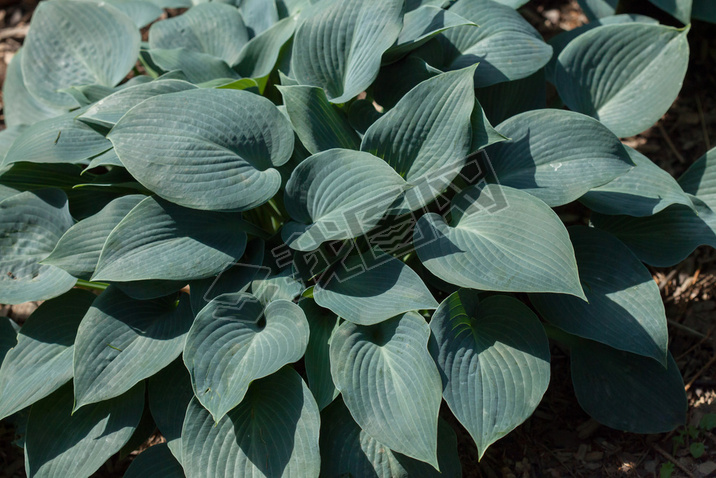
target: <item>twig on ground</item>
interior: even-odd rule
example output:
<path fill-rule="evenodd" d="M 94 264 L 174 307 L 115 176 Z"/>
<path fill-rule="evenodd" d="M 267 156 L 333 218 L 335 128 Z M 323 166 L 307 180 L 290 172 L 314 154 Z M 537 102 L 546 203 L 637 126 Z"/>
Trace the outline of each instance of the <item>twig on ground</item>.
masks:
<path fill-rule="evenodd" d="M 716 353 L 711 358 L 695 375 L 685 386 L 685 390 L 688 391 L 696 380 L 713 365 L 716 361 Z"/>
<path fill-rule="evenodd" d="M 702 104 L 699 96 L 696 94 L 695 98 L 701 126 L 705 144 L 707 152 L 711 147 L 707 129 Z"/>
<path fill-rule="evenodd" d="M 677 459 L 657 445 L 652 443 L 652 448 L 661 455 L 665 458 L 671 462 L 686 474 L 689 478 L 695 478 L 695 475 L 678 461 Z"/>
<path fill-rule="evenodd" d="M 669 136 L 662 123 L 660 121 L 657 126 L 667 144 L 672 152 L 681 163 L 685 163 L 686 161 L 682 154 L 678 150 Z"/>
<path fill-rule="evenodd" d="M 667 319 L 667 323 L 675 328 L 699 337 L 703 339 L 707 337 L 707 336 L 700 332 L 684 325 L 671 319 Z"/>
<path fill-rule="evenodd" d="M 27 34 L 29 28 L 29 24 L 17 27 L 4 29 L 0 30 L 0 41 L 10 38 L 23 39 Z"/>

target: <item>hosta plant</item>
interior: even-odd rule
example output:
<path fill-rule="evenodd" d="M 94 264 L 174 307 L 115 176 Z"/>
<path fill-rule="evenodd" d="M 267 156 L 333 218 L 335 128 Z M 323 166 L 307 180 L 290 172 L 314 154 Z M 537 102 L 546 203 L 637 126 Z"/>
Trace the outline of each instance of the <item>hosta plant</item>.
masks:
<path fill-rule="evenodd" d="M 684 421 L 686 401 L 682 379 L 669 351 L 664 305 L 647 266 L 674 266 L 700 245 L 716 246 L 716 154 L 710 152 L 677 180 L 618 139 L 647 129 L 662 116 L 680 90 L 688 60 L 688 27 L 677 29 L 640 15 L 616 15 L 545 42 L 516 9 L 525 1 L 495 0 L 249 0 L 191 5 L 183 0 L 48 0 L 37 7 L 25 44 L 10 63 L 3 92 L 7 128 L 0 135 L 0 304 L 44 301 L 21 327 L 4 317 L 0 323 L 0 418 L 13 420 L 24 450 L 28 477 L 88 477 L 114 454 L 127 455 L 157 429 L 166 441 L 137 455 L 126 477 L 365 476 L 461 476 L 454 425 L 470 433 L 479 455 L 533 414 L 550 382 L 550 340 L 569 353 L 576 400 L 599 422 L 621 430 L 649 433 L 671 430 Z M 156 21 L 165 7 L 186 7 L 181 15 Z M 546 82 L 554 84 L 560 99 L 546 107 Z M 139 30 L 151 24 L 144 42 Z"/>

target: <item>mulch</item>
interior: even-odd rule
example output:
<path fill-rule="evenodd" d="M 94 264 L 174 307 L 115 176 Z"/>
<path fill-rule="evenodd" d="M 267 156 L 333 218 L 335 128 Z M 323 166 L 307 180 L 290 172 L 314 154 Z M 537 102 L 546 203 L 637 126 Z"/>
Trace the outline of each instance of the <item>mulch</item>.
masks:
<path fill-rule="evenodd" d="M 583 412 L 578 405 L 570 381 L 568 355 L 555 346 L 553 351 L 551 384 L 542 402 L 532 417 L 510 434 L 490 447 L 481 461 L 477 462 L 477 451 L 470 437 L 445 410 L 448 419 L 452 419 L 458 434 L 458 444 L 465 477 L 510 478 L 527 477 L 610 477 L 614 476 L 655 477 L 716 477 L 716 434 L 700 431 L 696 437 L 690 437 L 684 427 L 668 434 L 640 435 L 619 432 L 600 425 Z M 696 427 L 704 415 L 716 411 L 716 252 L 703 246 L 675 268 L 651 268 L 662 294 L 669 322 L 670 348 L 683 375 L 689 400 L 688 424 Z M 716 143 L 716 27 L 695 24 L 690 34 L 691 60 L 682 92 L 670 109 L 654 127 L 624 142 L 640 151 L 676 177 Z M 526 18 L 548 38 L 561 31 L 571 29 L 587 22 L 575 0 L 534 0 L 522 11 Z M 35 3 L 31 1 L 0 0 L 0 81 L 4 79 L 7 64 L 22 43 Z M 7 420 L 0 422 L 0 478 L 25 478 L 22 450 L 14 445 L 15 431 Z M 121 477 L 132 457 L 115 456 L 95 474 L 95 478 Z M 21 322 L 35 308 L 29 304 L 15 307 L 0 307 L 0 313 Z M 695 459 L 688 447 L 693 443 L 703 443 L 705 452 Z M 162 439 L 155 434 L 150 439 L 152 443 Z"/>

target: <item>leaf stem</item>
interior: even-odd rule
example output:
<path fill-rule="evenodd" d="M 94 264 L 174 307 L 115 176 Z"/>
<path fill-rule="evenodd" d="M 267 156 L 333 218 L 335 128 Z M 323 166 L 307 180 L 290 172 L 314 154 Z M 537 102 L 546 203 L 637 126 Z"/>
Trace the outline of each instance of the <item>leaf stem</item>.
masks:
<path fill-rule="evenodd" d="M 103 291 L 110 285 L 107 283 L 98 282 L 94 282 L 78 279 L 75 287 L 91 290 L 96 290 Z"/>

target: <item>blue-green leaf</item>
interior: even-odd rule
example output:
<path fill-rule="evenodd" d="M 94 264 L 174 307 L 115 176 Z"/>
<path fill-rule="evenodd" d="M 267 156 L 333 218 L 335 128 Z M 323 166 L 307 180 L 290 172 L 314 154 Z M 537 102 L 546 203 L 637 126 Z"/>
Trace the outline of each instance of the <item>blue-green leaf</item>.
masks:
<path fill-rule="evenodd" d="M 73 397 L 72 386 L 68 384 L 32 407 L 28 420 L 25 444 L 26 467 L 28 478 L 47 478 L 88 477 L 113 455 L 129 440 L 141 419 L 144 405 L 144 383 L 136 386 L 120 397 L 100 403 L 91 405 L 73 413 Z"/>
<path fill-rule="evenodd" d="M 452 284 L 468 288 L 514 292 L 550 292 L 570 294 L 580 298 L 584 296 L 579 280 L 576 261 L 567 231 L 559 218 L 544 202 L 525 192 L 499 185 L 468 188 L 454 199 L 451 208 L 451 220 L 449 225 L 440 215 L 429 213 L 421 217 L 415 228 L 414 241 L 418 256 L 425 267 L 440 279 Z"/>
<path fill-rule="evenodd" d="M 451 410 L 472 436 L 481 458 L 490 445 L 507 434 L 529 417 L 535 410 L 548 386 L 550 375 L 550 355 L 548 339 L 536 315 L 526 306 L 516 299 L 508 296 L 492 296 L 480 301 L 476 292 L 462 289 L 447 297 L 435 313 L 430 324 L 432 335 L 430 350 L 443 376 L 443 395 Z"/>
<path fill-rule="evenodd" d="M 289 301 L 281 300 L 270 302 L 265 308 L 254 296 L 245 293 L 223 294 L 211 301 L 197 316 L 187 337 L 183 357 L 192 379 L 192 384 L 196 397 L 211 414 L 217 423 L 232 409 L 242 401 L 251 382 L 275 372 L 286 364 L 297 361 L 304 355 L 309 337 L 309 327 L 302 309 Z"/>
<path fill-rule="evenodd" d="M 125 168 L 144 186 L 166 199 L 186 207 L 211 210 L 240 210 L 251 209 L 267 201 L 278 191 L 281 183 L 280 173 L 274 168 L 287 163 L 293 149 L 294 134 L 289 122 L 269 100 L 243 90 L 196 89 L 149 98 L 124 115 L 108 136 Z"/>
<path fill-rule="evenodd" d="M 338 263 L 330 274 L 326 274 L 314 287 L 314 298 L 317 304 L 329 309 L 342 318 L 360 325 L 373 325 L 408 311 L 438 308 L 438 304 L 418 274 L 404 263 L 378 249 L 367 252 L 352 254 Z"/>
<path fill-rule="evenodd" d="M 103 248 L 92 280 L 101 281 L 171 280 L 184 281 L 209 277 L 216 274 L 241 257 L 245 248 L 247 237 L 243 231 L 245 227 L 238 214 L 201 211 L 184 208 L 155 197 L 148 197 L 141 202 L 124 217 L 108 236 Z"/>
<path fill-rule="evenodd" d="M 692 0 L 650 0 L 650 2 L 665 11 L 685 25 L 691 23 L 692 9 Z"/>
<path fill-rule="evenodd" d="M 667 356 L 668 334 L 666 316 L 660 292 L 649 271 L 626 246 L 613 236 L 599 229 L 576 226 L 569 229 L 571 239 L 574 246 L 581 280 L 588 302 L 570 296 L 555 294 L 533 294 L 529 296 L 537 310 L 545 319 L 571 334 L 603 343 L 611 347 L 652 358 L 665 365 Z"/>
<path fill-rule="evenodd" d="M 691 165 L 687 171 L 682 174 L 678 181 L 680 186 L 684 191 L 697 197 L 712 209 L 716 209 L 716 148 L 709 151 Z"/>
<path fill-rule="evenodd" d="M 67 198 L 63 192 L 57 189 L 46 189 L 33 192 L 18 193 L 0 201 L 0 304 L 18 304 L 29 301 L 43 300 L 59 296 L 74 286 L 76 279 L 61 269 L 51 265 L 43 265 L 39 262 L 49 254 L 65 231 L 72 226 L 73 220 L 69 212 Z"/>
<path fill-rule="evenodd" d="M 211 414 L 195 399 L 189 404 L 182 432 L 183 455 L 183 466 L 188 476 L 221 476 L 227 478 L 243 478 L 249 476 L 266 476 L 288 478 L 317 478 L 320 470 L 319 439 L 320 415 L 311 393 L 299 375 L 289 367 L 285 367 L 264 379 L 254 381 L 249 388 L 243 401 L 216 424 Z"/>
<path fill-rule="evenodd" d="M 441 387 L 440 374 L 427 349 L 431 329 L 422 317 L 413 311 L 372 326 L 361 326 L 345 321 L 334 334 L 330 346 L 331 371 L 335 385 L 340 391 L 351 414 L 364 432 L 392 450 L 427 463 L 438 469 L 437 448 L 438 413 L 441 401 Z"/>
<path fill-rule="evenodd" d="M 681 30 L 661 25 L 640 23 L 627 23 L 599 27 L 577 37 L 560 53 L 555 71 L 555 84 L 561 98 L 570 109 L 595 117 L 620 137 L 631 136 L 640 133 L 650 127 L 668 110 L 681 88 L 688 64 L 689 48 L 687 39 L 688 27 Z"/>
<path fill-rule="evenodd" d="M 381 159 L 367 153 L 340 149 L 334 149 L 316 154 L 303 161 L 292 173 L 285 187 L 285 206 L 293 221 L 285 224 L 282 230 L 282 237 L 292 249 L 303 251 L 315 250 L 325 241 L 357 237 L 373 228 L 407 186 L 405 180 Z"/>
<path fill-rule="evenodd" d="M 601 18 L 611 16 L 615 14 L 616 8 L 619 0 L 577 0 L 580 6 L 589 20 L 590 22 Z"/>
<path fill-rule="evenodd" d="M 68 87 L 96 84 L 107 86 L 116 86 L 133 67 L 139 54 L 140 38 L 139 30 L 131 19 L 107 3 L 94 3 L 79 1 L 62 0 L 41 3 L 34 12 L 29 33 L 24 43 L 22 70 L 27 88 L 39 101 L 60 107 L 73 107 L 77 102 L 69 95 L 60 91 Z"/>
<path fill-rule="evenodd" d="M 313 299 L 305 298 L 300 300 L 298 304 L 304 312 L 308 321 L 310 332 L 309 340 L 304 357 L 307 378 L 309 387 L 316 400 L 319 410 L 321 410 L 331 403 L 339 394 L 333 382 L 330 371 L 330 362 L 329 347 L 331 339 L 339 324 L 339 318 L 329 310 L 319 307 Z"/>
<path fill-rule="evenodd" d="M 131 299 L 111 285 L 94 302 L 80 324 L 74 346 L 74 378 L 75 410 L 88 404 L 104 401 L 121 395 L 141 381 L 160 371 L 181 354 L 185 338 L 193 319 L 189 304 L 189 296 L 184 294 L 176 306 L 176 295 L 149 301 L 139 301 Z"/>
<path fill-rule="evenodd" d="M 594 187 L 602 186 L 629 171 L 633 165 L 626 149 L 610 130 L 592 118 L 582 114 L 563 110 L 543 109 L 525 112 L 512 117 L 498 126 L 499 131 L 511 139 L 489 147 L 487 151 L 494 177 L 490 179 L 500 184 L 525 191 L 554 207 L 572 202 Z"/>
<path fill-rule="evenodd" d="M 337 0 L 313 9 L 312 15 L 302 21 L 295 35 L 292 52 L 291 73 L 301 84 L 320 87 L 324 89 L 329 100 L 334 103 L 344 103 L 353 98 L 370 86 L 378 74 L 382 54 L 392 46 L 398 38 L 403 24 L 403 0 Z"/>
<path fill-rule="evenodd" d="M 161 443 L 152 446 L 142 452 L 133 459 L 129 467 L 125 473 L 123 478 L 186 478 L 182 467 L 170 451 L 166 443 Z"/>
<path fill-rule="evenodd" d="M 29 406 L 53 392 L 70 380 L 73 375 L 72 368 L 73 346 L 79 324 L 96 296 L 88 291 L 72 290 L 61 296 L 47 301 L 34 311 L 23 325 L 17 337 L 17 343 L 7 355 L 0 368 L 0 418 L 5 418 L 20 410 Z"/>

